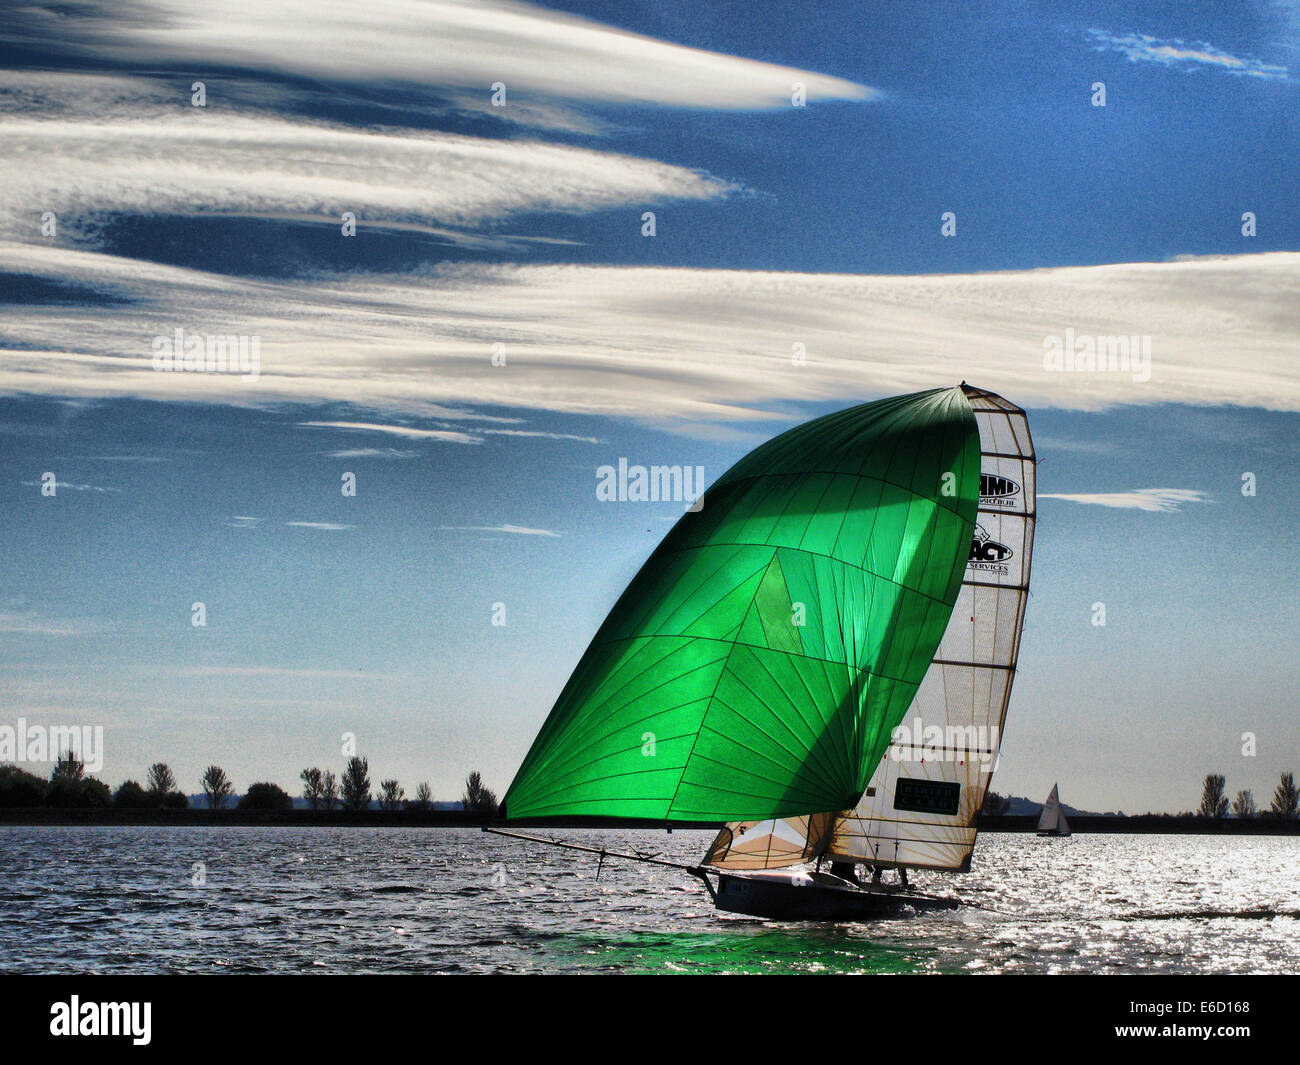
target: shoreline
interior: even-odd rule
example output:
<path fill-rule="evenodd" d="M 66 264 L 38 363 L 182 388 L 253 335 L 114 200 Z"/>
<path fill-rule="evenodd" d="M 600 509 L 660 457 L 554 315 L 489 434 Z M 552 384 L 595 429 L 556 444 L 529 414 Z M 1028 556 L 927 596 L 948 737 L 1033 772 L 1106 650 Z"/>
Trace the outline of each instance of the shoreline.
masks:
<path fill-rule="evenodd" d="M 586 817 L 505 821 L 459 811 L 344 811 L 296 810 L 282 811 L 186 809 L 126 809 L 104 808 L 66 809 L 42 808 L 0 808 L 0 826 L 56 827 L 135 826 L 216 827 L 341 827 L 480 828 L 489 824 L 511 829 L 663 830 L 669 827 L 664 821 L 649 819 L 609 819 Z M 1245 820 L 1217 820 L 1173 815 L 1103 816 L 1070 815 L 1073 834 L 1167 834 L 1300 836 L 1300 820 L 1280 820 L 1268 817 Z M 1035 833 L 1037 815 L 985 817 L 980 826 L 980 832 L 1011 833 Z M 675 822 L 670 828 L 683 831 L 717 830 L 719 822 Z"/>

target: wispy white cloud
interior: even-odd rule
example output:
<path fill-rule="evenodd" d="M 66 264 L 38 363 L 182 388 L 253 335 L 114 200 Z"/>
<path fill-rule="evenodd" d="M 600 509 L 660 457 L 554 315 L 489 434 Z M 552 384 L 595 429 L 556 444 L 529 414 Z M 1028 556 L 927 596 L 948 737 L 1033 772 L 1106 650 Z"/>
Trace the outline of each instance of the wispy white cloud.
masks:
<path fill-rule="evenodd" d="M 391 460 L 404 460 L 413 458 L 418 454 L 414 451 L 389 448 L 352 448 L 323 453 L 327 457 L 337 459 L 372 458 Z"/>
<path fill-rule="evenodd" d="M 159 456 L 131 455 L 99 455 L 95 456 L 82 456 L 83 461 L 123 462 L 149 464 L 160 464 L 170 462 L 169 458 Z"/>
<path fill-rule="evenodd" d="M 357 129 L 219 109 L 177 108 L 172 101 L 133 105 L 122 113 L 65 114 L 58 95 L 42 77 L 33 91 L 16 92 L 30 77 L 0 75 L 0 162 L 0 183 L 5 189 L 0 221 L 11 236 L 39 241 L 42 212 L 53 211 L 68 234 L 89 236 L 95 220 L 111 213 L 227 215 L 341 225 L 342 212 L 352 211 L 360 228 L 372 225 L 429 233 L 442 240 L 494 247 L 527 243 L 531 239 L 471 229 L 524 212 L 573 213 L 663 202 L 720 199 L 738 190 L 735 184 L 683 167 L 615 153 L 541 141 L 492 139 L 441 132 Z M 79 95 L 93 79 L 74 78 L 78 85 L 60 91 Z"/>
<path fill-rule="evenodd" d="M 273 677 L 281 678 L 371 681 L 394 679 L 395 674 L 367 672 L 351 670 L 255 666 L 202 665 L 181 667 L 175 669 L 164 667 L 155 671 L 190 677 L 224 676 Z"/>
<path fill-rule="evenodd" d="M 523 430 L 493 429 L 479 430 L 485 435 L 496 435 L 514 437 L 547 439 L 561 441 L 574 441 L 595 444 L 600 442 L 598 438 L 579 434 L 571 434 L 545 431 Z"/>
<path fill-rule="evenodd" d="M 114 631 L 115 623 L 96 618 L 80 617 L 54 617 L 32 610 L 0 612 L 0 634 L 13 634 L 67 637 L 95 636 Z"/>
<path fill-rule="evenodd" d="M 462 100 L 510 117 L 512 108 L 540 121 L 556 120 L 544 105 L 552 101 L 727 109 L 789 107 L 793 81 L 804 83 L 810 101 L 834 99 L 865 100 L 877 95 L 875 90 L 847 80 L 764 62 L 679 46 L 544 8 L 502 0 L 231 0 L 215 6 L 184 0 L 109 0 L 80 15 L 75 39 L 69 41 L 68 22 L 59 9 L 33 7 L 24 11 L 23 34 L 49 48 L 128 63 L 137 68 L 169 67 L 189 72 L 227 68 L 295 73 L 330 82 L 383 83 L 425 88 L 442 94 L 459 89 Z M 506 107 L 494 109 L 490 102 L 492 84 L 506 85 Z"/>
<path fill-rule="evenodd" d="M 546 529 L 523 527 L 510 524 L 503 524 L 495 526 L 444 526 L 438 527 L 440 531 L 458 531 L 491 532 L 527 536 L 554 538 L 560 538 L 562 534 Z"/>
<path fill-rule="evenodd" d="M 464 444 L 482 444 L 481 436 L 473 435 L 455 430 L 431 429 L 405 426 L 345 421 L 306 421 L 298 424 L 304 427 L 340 429 L 344 430 L 383 433 L 415 440 L 428 440 Z"/>
<path fill-rule="evenodd" d="M 56 491 L 63 490 L 82 492 L 109 493 L 121 493 L 121 488 L 64 482 L 56 479 L 53 484 Z M 46 482 L 40 481 L 22 481 L 22 485 L 29 487 L 45 487 Z"/>
<path fill-rule="evenodd" d="M 627 417 L 683 429 L 767 419 L 793 401 L 858 399 L 973 380 L 1028 405 L 1091 409 L 1126 403 L 1237 404 L 1300 411 L 1295 339 L 1300 333 L 1300 252 L 966 275 L 862 276 L 584 266 L 449 266 L 422 276 L 366 275 L 252 283 L 221 275 L 54 247 L 0 243 L 0 269 L 102 289 L 114 302 L 95 306 L 0 307 L 0 393 L 84 398 L 121 396 L 266 407 L 284 403 L 352 404 L 382 418 L 455 420 L 478 407 Z M 181 325 L 194 332 L 261 336 L 261 377 L 249 383 L 232 374 L 153 372 L 148 339 Z M 1053 372 L 1044 368 L 1044 341 L 1068 329 L 1089 336 L 1150 335 L 1150 380 L 1121 372 Z M 484 429 L 529 429 L 482 420 L 460 429 L 431 429 L 360 418 L 314 422 L 315 426 L 459 443 L 485 441 Z M 490 364 L 495 342 L 508 344 L 508 366 Z M 803 365 L 791 359 L 797 344 L 807 353 Z"/>
<path fill-rule="evenodd" d="M 1110 493 L 1086 493 L 1070 494 L 1040 493 L 1037 498 L 1063 500 L 1082 504 L 1124 509 L 1132 509 L 1151 512 L 1170 512 L 1179 510 L 1184 504 L 1209 502 L 1208 493 L 1199 490 L 1164 488 L 1150 488 Z"/>
<path fill-rule="evenodd" d="M 1238 57 L 1204 42 L 1186 42 L 1180 39 L 1161 39 L 1142 34 L 1115 35 L 1099 29 L 1090 29 L 1089 34 L 1096 43 L 1097 50 L 1117 51 L 1133 62 L 1145 61 L 1186 69 L 1205 68 L 1216 69 L 1232 74 L 1277 80 L 1288 80 L 1287 67 L 1267 63 L 1252 57 Z"/>
<path fill-rule="evenodd" d="M 236 528 L 256 528 L 262 524 L 265 519 L 255 516 L 233 516 L 224 523 L 229 527 Z"/>
<path fill-rule="evenodd" d="M 319 531 L 342 531 L 355 528 L 355 525 L 321 522 L 292 521 L 284 523 L 286 526 L 311 529 Z"/>
<path fill-rule="evenodd" d="M 584 435 L 537 430 L 482 428 L 476 428 L 472 434 L 451 430 L 385 424 L 337 421 L 310 421 L 299 423 L 303 427 L 328 428 L 385 433 L 410 439 L 471 444 L 483 443 L 482 437 L 490 435 L 583 442 L 594 444 L 599 442 L 598 438 Z M 352 449 L 331 453 L 331 457 L 378 457 L 405 458 L 413 456 L 416 452 L 373 449 Z"/>

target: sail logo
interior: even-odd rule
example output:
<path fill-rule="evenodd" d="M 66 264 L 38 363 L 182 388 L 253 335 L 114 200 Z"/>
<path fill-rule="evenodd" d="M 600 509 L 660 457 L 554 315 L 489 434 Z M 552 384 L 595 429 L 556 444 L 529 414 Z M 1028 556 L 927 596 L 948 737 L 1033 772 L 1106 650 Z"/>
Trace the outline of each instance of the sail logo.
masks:
<path fill-rule="evenodd" d="M 983 572 L 1006 574 L 1010 571 L 1006 563 L 1014 554 L 1011 548 L 993 539 L 983 526 L 976 524 L 972 539 L 968 561 L 968 567 Z"/>
<path fill-rule="evenodd" d="M 1016 506 L 1022 487 L 1012 479 L 996 474 L 980 473 L 980 505 L 984 507 L 993 507 L 1012 508 Z"/>
<path fill-rule="evenodd" d="M 630 465 L 626 457 L 619 457 L 617 465 L 603 465 L 597 468 L 596 498 L 602 502 L 676 502 L 686 504 L 686 510 L 699 512 L 702 508 L 702 496 L 704 488 L 704 466 Z"/>

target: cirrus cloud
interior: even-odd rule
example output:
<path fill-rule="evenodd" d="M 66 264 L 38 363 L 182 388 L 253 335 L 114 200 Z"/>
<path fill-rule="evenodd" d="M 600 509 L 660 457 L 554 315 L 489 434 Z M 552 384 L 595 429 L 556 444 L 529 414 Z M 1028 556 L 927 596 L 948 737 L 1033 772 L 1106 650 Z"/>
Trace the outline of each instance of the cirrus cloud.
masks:
<path fill-rule="evenodd" d="M 40 240 L 39 223 L 43 211 L 55 212 L 63 229 L 85 236 L 91 220 L 110 215 L 219 215 L 339 224 L 342 212 L 352 211 L 358 225 L 410 230 L 477 247 L 504 247 L 538 242 L 533 238 L 471 231 L 525 212 L 572 214 L 659 202 L 719 200 L 740 190 L 738 185 L 695 170 L 648 159 L 542 141 L 493 139 L 444 132 L 360 129 L 261 115 L 149 106 L 91 115 L 63 115 L 52 102 L 43 77 L 35 94 L 11 94 L 0 105 L 0 183 L 5 189 L 0 222 L 11 236 Z"/>
<path fill-rule="evenodd" d="M 118 396 L 263 407 L 284 403 L 335 403 L 406 419 L 479 419 L 463 429 L 343 419 L 316 426 L 459 443 L 480 443 L 500 419 L 473 410 L 508 408 L 623 417 L 681 428 L 767 419 L 787 401 L 821 401 L 925 389 L 969 379 L 1029 405 L 1087 409 L 1147 403 L 1236 404 L 1300 412 L 1300 378 L 1293 353 L 1300 330 L 1300 252 L 960 275 L 854 276 L 695 269 L 580 266 L 455 266 L 417 273 L 248 282 L 222 275 L 57 247 L 0 243 L 0 270 L 103 292 L 104 305 L 0 306 L 0 392 L 80 399 Z M 193 333 L 258 335 L 261 339 L 260 379 L 247 383 L 235 374 L 154 372 L 149 339 L 179 327 Z M 1114 372 L 1053 372 L 1044 365 L 1044 339 L 1068 330 L 1091 337 L 1150 335 L 1149 380 Z M 491 365 L 497 342 L 508 345 L 508 366 Z"/>
<path fill-rule="evenodd" d="M 804 84 L 808 100 L 867 100 L 879 95 L 874 89 L 845 79 L 665 42 L 579 17 L 508 0 L 236 0 L 208 6 L 187 0 L 114 0 L 80 6 L 76 34 L 70 36 L 66 11 L 34 5 L 15 12 L 12 35 L 26 44 L 149 69 L 170 68 L 185 71 L 226 68 L 296 74 L 331 82 L 386 83 L 473 94 L 483 107 L 509 118 L 511 108 L 551 100 L 716 109 L 758 109 L 790 106 L 793 82 Z M 506 106 L 493 108 L 488 101 L 496 82 L 507 86 Z"/>
<path fill-rule="evenodd" d="M 1100 493 L 1040 493 L 1037 498 L 1064 500 L 1080 504 L 1122 509 L 1132 509 L 1151 512 L 1171 512 L 1179 510 L 1184 504 L 1209 502 L 1207 493 L 1201 490 L 1166 488 L 1147 488 L 1120 492 Z"/>
<path fill-rule="evenodd" d="M 1288 69 L 1284 66 L 1266 63 L 1252 57 L 1239 57 L 1204 42 L 1186 42 L 1180 39 L 1162 39 L 1143 34 L 1116 35 L 1097 29 L 1091 29 L 1088 33 L 1096 43 L 1097 50 L 1116 51 L 1124 55 L 1132 62 L 1150 62 L 1187 69 L 1204 68 L 1217 69 L 1227 73 L 1266 79 L 1288 80 Z"/>

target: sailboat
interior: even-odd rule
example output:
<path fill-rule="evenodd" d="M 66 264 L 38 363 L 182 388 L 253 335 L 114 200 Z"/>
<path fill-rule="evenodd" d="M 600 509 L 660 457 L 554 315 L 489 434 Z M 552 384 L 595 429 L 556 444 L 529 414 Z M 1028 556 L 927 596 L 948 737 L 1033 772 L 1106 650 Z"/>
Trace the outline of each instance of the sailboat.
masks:
<path fill-rule="evenodd" d="M 1060 803 L 1057 784 L 1054 784 L 1043 806 L 1037 826 L 1037 832 L 1038 836 L 1064 837 L 1072 835 L 1070 827 Z"/>
<path fill-rule="evenodd" d="M 858 919 L 898 910 L 952 907 L 956 900 L 913 890 L 906 883 L 906 869 L 968 870 L 981 807 L 996 759 L 1016 665 L 1027 594 L 1034 519 L 1034 452 L 1024 411 L 993 393 L 964 384 L 863 404 L 807 422 L 757 448 L 725 473 L 673 528 L 618 600 L 558 698 L 504 799 L 507 820 L 583 816 L 726 822 L 697 866 L 632 853 L 619 856 L 680 868 L 701 879 L 720 910 L 779 918 Z M 607 857 L 616 852 L 525 836 Z M 872 882 L 862 884 L 854 869 L 860 862 L 872 869 Z"/>

